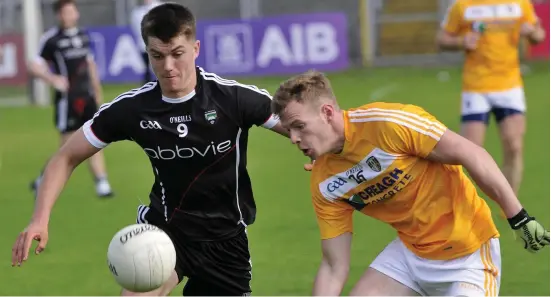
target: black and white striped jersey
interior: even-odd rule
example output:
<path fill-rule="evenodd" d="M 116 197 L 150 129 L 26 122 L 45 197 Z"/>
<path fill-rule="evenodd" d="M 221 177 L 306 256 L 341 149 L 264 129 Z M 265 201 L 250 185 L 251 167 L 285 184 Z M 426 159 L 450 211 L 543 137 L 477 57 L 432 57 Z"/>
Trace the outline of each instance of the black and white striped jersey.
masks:
<path fill-rule="evenodd" d="M 92 120 L 86 123 L 83 128 L 87 139 L 94 147 L 103 148 L 114 141 L 131 140 L 138 144 L 150 160 L 155 178 L 150 197 L 150 208 L 143 211 L 153 211 L 163 216 L 166 222 L 178 228 L 184 235 L 192 240 L 215 240 L 232 237 L 255 220 L 256 210 L 250 179 L 247 170 L 247 153 L 248 131 L 253 125 L 271 128 L 278 123 L 278 118 L 272 115 L 270 110 L 271 96 L 266 90 L 222 78 L 197 67 L 197 85 L 194 91 L 182 98 L 172 99 L 164 97 L 157 82 L 150 82 L 141 87 L 122 94 L 109 103 L 102 105 Z"/>
<path fill-rule="evenodd" d="M 93 95 L 91 78 L 89 74 L 89 67 L 87 59 L 92 56 L 91 49 L 91 41 L 88 32 L 79 28 L 63 29 L 58 27 L 54 27 L 44 33 L 41 37 L 39 43 L 39 51 L 36 59 L 40 61 L 46 61 L 54 73 L 60 75 L 65 76 L 69 82 L 69 90 L 67 94 L 69 98 L 76 98 L 84 96 L 89 97 Z M 58 92 L 56 95 L 57 100 L 63 95 Z"/>

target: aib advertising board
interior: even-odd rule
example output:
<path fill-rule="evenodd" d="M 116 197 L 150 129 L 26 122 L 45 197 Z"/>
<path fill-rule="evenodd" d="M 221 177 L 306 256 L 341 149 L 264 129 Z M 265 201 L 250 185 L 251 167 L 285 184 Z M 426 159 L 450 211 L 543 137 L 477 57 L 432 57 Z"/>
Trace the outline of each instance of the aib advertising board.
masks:
<path fill-rule="evenodd" d="M 332 71 L 345 69 L 349 66 L 348 54 L 347 23 L 344 13 L 320 13 L 316 14 L 307 14 L 287 15 L 246 20 L 197 21 L 197 38 L 202 42 L 197 64 L 206 70 L 221 75 L 236 75 L 251 76 L 281 74 L 290 74 L 314 69 L 322 71 Z M 135 38 L 128 27 L 110 27 L 88 27 L 93 44 L 93 51 L 102 81 L 116 83 L 141 81 L 146 66 L 142 60 L 136 42 L 142 42 Z"/>
<path fill-rule="evenodd" d="M 26 64 L 24 54 L 24 49 L 23 45 L 24 43 L 23 36 L 19 34 L 9 34 L 0 36 L 0 49 L 1 53 L 0 58 L 0 85 L 22 85 L 26 83 L 27 79 Z"/>
<path fill-rule="evenodd" d="M 291 74 L 312 69 L 323 71 L 332 71 L 345 69 L 349 66 L 348 55 L 347 24 L 346 16 L 342 13 L 319 13 L 315 14 L 294 14 L 248 20 L 231 20 L 197 21 L 197 38 L 202 42 L 197 64 L 208 71 L 227 76 L 233 75 L 254 76 L 278 74 Z M 137 42 L 129 27 L 111 26 L 87 28 L 93 42 L 93 51 L 102 81 L 107 83 L 140 82 L 147 68 L 141 58 Z M 25 85 L 27 78 L 23 39 L 21 35 L 0 35 L 0 46 L 4 52 L 0 60 L 0 85 Z"/>

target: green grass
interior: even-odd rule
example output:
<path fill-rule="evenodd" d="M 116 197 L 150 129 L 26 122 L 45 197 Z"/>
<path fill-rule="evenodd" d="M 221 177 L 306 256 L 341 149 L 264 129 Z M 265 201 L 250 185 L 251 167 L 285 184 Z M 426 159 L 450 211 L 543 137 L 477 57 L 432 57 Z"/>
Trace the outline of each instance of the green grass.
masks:
<path fill-rule="evenodd" d="M 116 200 L 104 201 L 95 198 L 93 184 L 86 165 L 79 167 L 72 176 L 54 210 L 50 226 L 50 242 L 46 251 L 40 256 L 33 256 L 22 268 L 11 268 L 10 250 L 17 235 L 27 224 L 33 208 L 33 198 L 27 186 L 57 147 L 58 137 L 54 129 L 51 108 L 0 108 L 0 188 L 2 192 L 2 207 L 0 245 L 3 249 L 4 265 L 0 265 L 1 295 L 118 295 L 119 290 L 106 265 L 106 250 L 111 237 L 120 228 L 134 222 L 138 203 L 147 199 L 153 177 L 148 160 L 138 146 L 129 142 L 112 145 L 105 150 L 110 180 L 117 194 Z M 248 161 L 258 207 L 258 220 L 250 228 L 250 243 L 253 265 L 253 294 L 258 295 L 309 295 L 320 257 L 318 234 L 308 190 L 309 174 L 303 171 L 302 164 L 307 161 L 289 141 L 261 128 L 253 128 L 250 136 Z M 371 92 L 392 83 L 397 87 L 382 99 L 422 105 L 452 129 L 457 129 L 460 92 L 460 69 L 446 69 L 450 74 L 450 81 L 440 82 L 437 78 L 438 69 L 397 69 L 365 69 L 330 75 L 341 104 L 346 108 L 362 105 L 369 101 Z M 549 228 L 549 69 L 546 63 L 533 66 L 531 74 L 525 77 L 528 106 L 528 131 L 526 136 L 525 173 L 520 198 L 527 209 Z M 507 224 L 494 211 L 494 216 L 502 235 L 501 239 L 503 267 L 501 295 L 549 295 L 549 248 L 536 255 L 524 251 L 519 243 L 515 242 Z M 390 227 L 367 217 L 356 215 L 351 272 L 345 294 L 383 247 L 396 236 Z M 500 164 L 501 152 L 494 124 L 489 130 L 486 146 Z M 274 91 L 281 78 L 243 80 Z M 106 98 L 112 98 L 119 93 L 135 86 L 105 86 Z M 181 295 L 181 286 L 172 294 Z"/>

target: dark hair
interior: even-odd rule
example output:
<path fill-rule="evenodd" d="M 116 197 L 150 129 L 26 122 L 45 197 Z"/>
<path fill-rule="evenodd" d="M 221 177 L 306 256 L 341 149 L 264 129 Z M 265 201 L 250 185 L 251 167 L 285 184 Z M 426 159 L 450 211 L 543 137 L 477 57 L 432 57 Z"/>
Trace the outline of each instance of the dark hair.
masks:
<path fill-rule="evenodd" d="M 337 102 L 329 80 L 323 73 L 316 71 L 309 71 L 293 77 L 282 83 L 276 91 L 271 102 L 271 109 L 274 114 L 279 115 L 287 106 L 291 102 L 295 101 L 300 103 L 307 102 L 319 102 L 322 98 L 331 100 Z"/>
<path fill-rule="evenodd" d="M 54 12 L 56 13 L 60 12 L 62 8 L 66 5 L 73 4 L 75 4 L 74 0 L 58 0 L 54 2 L 52 6 Z"/>
<path fill-rule="evenodd" d="M 141 22 L 141 32 L 143 41 L 147 46 L 148 42 L 148 37 L 155 37 L 166 43 L 176 36 L 183 34 L 189 39 L 196 39 L 196 21 L 192 12 L 186 7 L 182 5 L 174 3 L 164 3 L 153 8 L 145 15 Z"/>

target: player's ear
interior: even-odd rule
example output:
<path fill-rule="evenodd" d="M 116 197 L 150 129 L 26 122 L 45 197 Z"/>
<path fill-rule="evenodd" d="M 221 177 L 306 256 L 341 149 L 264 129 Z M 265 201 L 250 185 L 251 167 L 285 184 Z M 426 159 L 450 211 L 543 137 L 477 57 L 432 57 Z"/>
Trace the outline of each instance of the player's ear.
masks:
<path fill-rule="evenodd" d="M 196 40 L 194 44 L 194 56 L 196 59 L 199 55 L 200 49 L 200 41 L 198 40 Z"/>
<path fill-rule="evenodd" d="M 333 119 L 335 112 L 335 111 L 332 105 L 328 104 L 323 104 L 321 107 L 321 112 L 326 121 L 330 121 Z"/>

